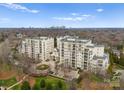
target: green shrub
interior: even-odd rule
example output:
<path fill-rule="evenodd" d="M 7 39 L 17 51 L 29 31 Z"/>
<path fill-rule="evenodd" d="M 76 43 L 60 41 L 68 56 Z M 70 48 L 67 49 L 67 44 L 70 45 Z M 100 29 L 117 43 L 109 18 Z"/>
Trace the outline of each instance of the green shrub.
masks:
<path fill-rule="evenodd" d="M 29 84 L 29 82 L 25 81 L 24 81 L 21 86 L 21 89 L 24 90 L 30 90 L 31 88 Z"/>
<path fill-rule="evenodd" d="M 45 88 L 46 84 L 45 80 L 43 78 L 40 82 L 40 86 L 41 88 Z"/>

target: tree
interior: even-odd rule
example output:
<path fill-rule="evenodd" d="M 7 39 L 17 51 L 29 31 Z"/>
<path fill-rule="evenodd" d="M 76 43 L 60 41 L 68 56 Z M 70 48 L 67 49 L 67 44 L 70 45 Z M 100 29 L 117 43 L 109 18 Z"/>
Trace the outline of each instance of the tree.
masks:
<path fill-rule="evenodd" d="M 109 58 L 110 62 L 108 69 L 108 73 L 112 74 L 113 70 L 113 61 L 112 52 L 110 50 L 109 54 Z"/>
<path fill-rule="evenodd" d="M 54 38 L 55 43 L 54 41 L 54 47 L 57 47 L 57 40 L 58 39 Z"/>
<path fill-rule="evenodd" d="M 113 58 L 112 53 L 111 51 L 109 55 L 110 60 L 110 64 L 113 65 L 113 60 L 114 62 Z"/>
<path fill-rule="evenodd" d="M 59 89 L 62 89 L 63 87 L 63 85 L 61 81 L 59 80 L 57 84 Z"/>
<path fill-rule="evenodd" d="M 108 73 L 112 74 L 113 70 L 112 71 L 113 66 L 110 64 L 108 68 Z"/>
<path fill-rule="evenodd" d="M 52 90 L 53 88 L 51 83 L 48 83 L 46 87 L 47 90 Z"/>
<path fill-rule="evenodd" d="M 40 82 L 40 86 L 41 88 L 45 88 L 46 84 L 45 80 L 43 78 Z"/>
<path fill-rule="evenodd" d="M 120 55 L 120 59 L 119 64 L 123 66 L 124 66 L 124 55 L 121 51 Z"/>
<path fill-rule="evenodd" d="M 30 90 L 31 88 L 28 81 L 24 81 L 22 84 L 21 89 L 24 90 Z"/>
<path fill-rule="evenodd" d="M 77 80 L 77 83 L 80 83 L 82 79 L 82 76 L 80 75 Z"/>
<path fill-rule="evenodd" d="M 123 45 L 117 45 L 117 49 L 120 50 L 124 49 L 123 48 Z"/>
<path fill-rule="evenodd" d="M 119 59 L 117 55 L 116 54 L 112 54 L 113 60 L 113 62 L 119 64 Z"/>

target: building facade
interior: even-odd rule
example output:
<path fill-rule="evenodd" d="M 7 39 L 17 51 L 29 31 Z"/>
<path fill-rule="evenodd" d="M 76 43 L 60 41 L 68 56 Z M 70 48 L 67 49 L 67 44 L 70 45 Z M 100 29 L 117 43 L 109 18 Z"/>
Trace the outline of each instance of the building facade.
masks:
<path fill-rule="evenodd" d="M 26 39 L 22 41 L 20 52 L 28 55 L 28 57 L 41 60 L 42 61 L 48 60 L 50 58 L 50 54 L 53 52 L 54 48 L 54 39 L 50 37 L 38 37 L 34 38 L 26 38 Z"/>
<path fill-rule="evenodd" d="M 91 40 L 81 39 L 77 37 L 65 37 L 59 41 L 59 47 L 58 47 L 60 51 L 60 62 L 64 64 L 65 66 L 69 66 L 69 67 L 77 69 L 78 68 L 85 70 L 95 70 L 99 69 L 104 70 L 108 68 L 109 63 L 109 59 L 108 55 L 104 53 L 104 47 L 103 45 L 99 45 L 93 44 Z"/>
<path fill-rule="evenodd" d="M 109 64 L 109 55 L 104 53 L 104 46 L 102 45 L 93 44 L 92 41 L 93 40 L 86 39 L 82 39 L 76 36 L 66 36 L 62 37 L 58 37 L 56 41 L 57 41 L 57 46 L 58 47 L 54 48 L 54 38 L 48 37 L 44 37 L 30 38 L 26 38 L 26 39 L 22 41 L 20 52 L 24 54 L 28 55 L 28 57 L 41 60 L 41 61 L 45 61 L 51 58 L 51 56 L 54 56 L 54 59 L 60 61 L 60 64 L 64 64 L 64 66 L 74 68 L 72 69 L 76 69 L 79 68 L 83 70 L 89 70 L 94 72 L 99 71 L 104 71 L 108 68 Z"/>
<path fill-rule="evenodd" d="M 61 40 L 65 38 L 71 38 L 72 36 L 66 35 L 67 36 L 62 36 L 56 37 L 56 38 L 57 47 L 55 48 L 59 49 L 60 48 Z M 78 36 L 74 36 L 73 37 L 78 38 Z"/>

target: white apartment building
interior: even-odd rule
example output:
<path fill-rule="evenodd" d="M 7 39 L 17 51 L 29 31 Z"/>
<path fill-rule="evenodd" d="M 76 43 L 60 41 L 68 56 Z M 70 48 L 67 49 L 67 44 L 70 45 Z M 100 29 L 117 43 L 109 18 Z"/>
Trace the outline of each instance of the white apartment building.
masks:
<path fill-rule="evenodd" d="M 65 38 L 70 38 L 73 36 L 70 36 L 67 35 L 65 36 L 56 37 L 57 43 L 57 49 L 61 48 L 60 47 L 61 40 Z M 73 37 L 78 38 L 78 36 L 74 36 Z"/>
<path fill-rule="evenodd" d="M 54 38 L 48 37 L 44 37 L 26 38 L 26 39 L 22 41 L 20 52 L 28 55 L 28 57 L 41 60 L 41 61 L 45 61 L 51 58 L 50 55 L 56 56 L 54 57 L 58 59 L 59 59 L 61 65 L 62 62 L 65 66 L 67 66 L 75 69 L 79 68 L 83 70 L 90 70 L 94 72 L 95 71 L 103 71 L 107 69 L 109 65 L 109 55 L 104 53 L 104 46 L 102 45 L 97 45 L 92 43 L 92 40 L 84 39 L 82 39 L 76 36 L 66 36 L 62 37 L 57 37 L 57 47 L 58 48 L 54 49 Z"/>
<path fill-rule="evenodd" d="M 28 55 L 28 57 L 41 60 L 42 61 L 48 60 L 50 58 L 50 54 L 53 52 L 54 48 L 54 38 L 48 37 L 37 37 L 33 38 L 26 38 L 26 39 L 22 41 L 20 52 Z"/>
<path fill-rule="evenodd" d="M 108 67 L 109 63 L 109 59 L 108 55 L 104 53 L 104 47 L 103 45 L 99 45 L 93 44 L 91 40 L 81 39 L 77 37 L 66 37 L 59 39 L 59 43 L 58 48 L 60 52 L 60 62 L 64 64 L 66 66 L 68 66 L 76 69 L 79 68 L 85 70 L 89 70 L 93 71 L 98 69 L 100 68 L 102 70 L 106 70 Z"/>

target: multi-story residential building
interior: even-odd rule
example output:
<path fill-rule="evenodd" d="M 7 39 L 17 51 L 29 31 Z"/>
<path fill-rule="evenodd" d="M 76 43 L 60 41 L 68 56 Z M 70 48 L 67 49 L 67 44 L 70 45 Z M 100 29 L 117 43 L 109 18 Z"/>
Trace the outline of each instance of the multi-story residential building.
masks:
<path fill-rule="evenodd" d="M 54 38 L 48 37 L 37 37 L 33 38 L 26 38 L 26 39 L 22 41 L 20 52 L 28 55 L 28 57 L 41 60 L 42 61 L 48 60 L 50 58 L 50 54 L 53 52 L 54 48 Z"/>
<path fill-rule="evenodd" d="M 70 67 L 75 69 L 79 68 L 83 70 L 99 71 L 103 71 L 107 69 L 109 64 L 109 55 L 104 53 L 104 46 L 102 45 L 97 45 L 92 43 L 92 40 L 84 39 L 82 39 L 76 36 L 72 37 L 73 36 L 66 36 L 62 37 L 58 37 L 57 40 L 57 46 L 55 50 L 54 47 L 54 38 L 48 37 L 44 37 L 30 38 L 26 38 L 26 39 L 22 41 L 21 48 L 20 52 L 26 54 L 30 57 L 36 59 L 40 59 L 38 60 L 44 61 L 51 58 L 50 55 L 56 56 L 54 57 L 58 59 L 56 60 L 60 60 L 60 64 L 62 63 L 65 65 L 63 66 Z"/>
<path fill-rule="evenodd" d="M 69 35 L 65 36 L 56 37 L 57 45 L 57 49 L 61 48 L 60 47 L 61 40 L 65 38 L 70 38 L 73 36 L 68 36 Z M 78 38 L 78 36 L 74 36 L 73 37 Z"/>
<path fill-rule="evenodd" d="M 93 44 L 91 40 L 81 39 L 77 37 L 65 37 L 59 41 L 59 47 L 58 47 L 60 51 L 60 61 L 62 64 L 63 62 L 65 66 L 68 66 L 76 69 L 78 68 L 86 70 L 95 70 L 101 68 L 99 69 L 104 70 L 108 68 L 109 60 L 109 59 L 108 55 L 104 53 L 104 47 L 103 45 L 99 45 Z"/>

